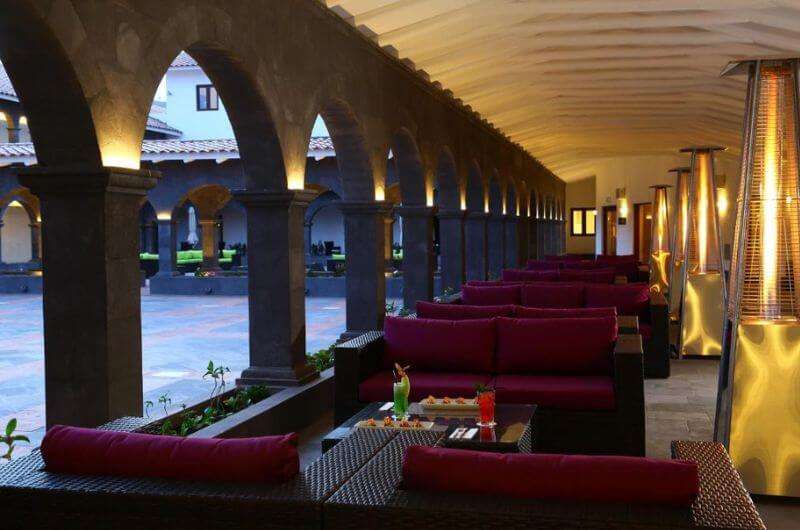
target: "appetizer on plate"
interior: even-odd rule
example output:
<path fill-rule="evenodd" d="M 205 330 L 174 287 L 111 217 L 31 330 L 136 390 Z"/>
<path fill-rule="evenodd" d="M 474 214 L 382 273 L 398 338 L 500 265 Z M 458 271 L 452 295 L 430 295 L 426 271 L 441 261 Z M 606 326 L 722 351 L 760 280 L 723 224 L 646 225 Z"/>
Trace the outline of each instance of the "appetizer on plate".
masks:
<path fill-rule="evenodd" d="M 430 395 L 425 399 L 425 403 L 430 404 L 432 404 L 431 405 L 436 403 L 436 399 L 434 396 Z"/>

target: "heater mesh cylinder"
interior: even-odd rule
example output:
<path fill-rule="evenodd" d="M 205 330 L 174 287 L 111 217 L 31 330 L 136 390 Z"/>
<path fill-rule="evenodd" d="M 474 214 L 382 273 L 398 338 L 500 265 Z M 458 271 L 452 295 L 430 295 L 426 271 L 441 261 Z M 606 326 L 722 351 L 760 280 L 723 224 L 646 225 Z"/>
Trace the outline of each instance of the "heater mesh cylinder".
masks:
<path fill-rule="evenodd" d="M 718 217 L 716 211 L 713 153 L 710 149 L 693 150 L 692 161 L 692 173 L 690 181 L 691 204 L 688 230 L 687 247 L 689 274 L 702 274 L 722 271 L 720 255 Z"/>
<path fill-rule="evenodd" d="M 736 242 L 732 271 L 739 271 L 740 277 L 733 281 L 734 290 L 730 299 L 729 316 L 746 320 L 797 320 L 799 306 L 796 287 L 800 281 L 800 212 L 798 204 L 798 190 L 796 64 L 793 60 L 761 64 L 756 81 L 757 85 L 749 90 L 748 108 L 756 108 L 750 114 L 751 123 L 746 129 L 750 146 L 744 151 L 743 174 L 748 175 L 739 191 Z"/>

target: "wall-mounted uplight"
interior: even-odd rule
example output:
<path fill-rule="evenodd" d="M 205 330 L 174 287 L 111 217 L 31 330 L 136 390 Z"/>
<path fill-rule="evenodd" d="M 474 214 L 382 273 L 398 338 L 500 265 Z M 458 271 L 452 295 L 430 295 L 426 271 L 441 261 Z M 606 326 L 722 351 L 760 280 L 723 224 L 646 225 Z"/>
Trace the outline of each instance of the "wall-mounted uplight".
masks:
<path fill-rule="evenodd" d="M 385 200 L 385 188 L 381 185 L 376 185 L 375 190 L 375 200 L 380 202 Z"/>
<path fill-rule="evenodd" d="M 171 214 L 168 212 L 158 212 L 156 216 L 157 220 L 166 221 L 171 220 Z"/>
<path fill-rule="evenodd" d="M 627 224 L 627 219 L 629 215 L 629 207 L 625 188 L 616 188 L 617 214 L 618 224 L 623 225 Z"/>

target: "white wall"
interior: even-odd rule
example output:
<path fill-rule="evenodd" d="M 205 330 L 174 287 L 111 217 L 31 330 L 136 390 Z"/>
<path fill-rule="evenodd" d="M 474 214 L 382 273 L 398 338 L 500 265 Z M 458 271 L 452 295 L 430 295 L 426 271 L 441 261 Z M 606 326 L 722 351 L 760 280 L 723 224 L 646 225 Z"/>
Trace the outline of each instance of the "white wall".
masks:
<path fill-rule="evenodd" d="M 593 207 L 596 203 L 596 180 L 594 176 L 589 178 L 567 183 L 565 193 L 565 211 L 566 253 L 590 254 L 595 252 L 595 236 L 572 236 L 571 223 L 571 212 L 572 208 L 582 208 Z"/>
<path fill-rule="evenodd" d="M 657 184 L 668 184 L 674 186 L 670 191 L 670 225 L 674 223 L 675 174 L 668 171 L 674 167 L 689 166 L 690 159 L 688 154 L 610 158 L 597 160 L 594 165 L 596 182 L 596 203 L 598 211 L 598 235 L 595 248 L 598 254 L 602 252 L 602 206 L 616 205 L 615 188 L 625 187 L 629 206 L 629 219 L 626 225 L 617 225 L 617 255 L 633 254 L 634 222 L 633 224 L 634 204 L 652 201 L 653 191 L 650 187 Z M 721 217 L 721 226 L 724 243 L 730 244 L 732 240 L 740 168 L 738 159 L 728 156 L 715 156 L 716 175 L 725 175 L 729 206 L 727 214 Z"/>
<path fill-rule="evenodd" d="M 30 220 L 28 214 L 24 208 L 20 206 L 9 206 L 5 211 L 2 219 L 3 223 L 2 230 L 0 237 L 2 245 L 0 248 L 0 258 L 2 262 L 11 264 L 18 263 L 24 263 L 30 261 L 32 257 L 32 251 Z"/>
<path fill-rule="evenodd" d="M 167 99 L 166 112 L 163 118 L 169 125 L 183 131 L 182 139 L 212 139 L 233 138 L 233 132 L 221 97 L 218 111 L 197 111 L 197 104 L 196 89 L 197 85 L 212 84 L 201 68 L 191 68 L 189 69 L 170 69 L 167 74 Z"/>

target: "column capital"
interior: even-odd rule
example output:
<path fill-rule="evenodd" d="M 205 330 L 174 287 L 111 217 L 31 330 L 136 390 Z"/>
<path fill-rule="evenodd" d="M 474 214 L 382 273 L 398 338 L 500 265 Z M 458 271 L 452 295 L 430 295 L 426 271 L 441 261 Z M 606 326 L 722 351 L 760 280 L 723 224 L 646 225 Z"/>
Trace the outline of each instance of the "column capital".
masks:
<path fill-rule="evenodd" d="M 385 215 L 391 212 L 392 204 L 384 201 L 341 201 L 339 205 L 341 212 L 345 215 L 355 215 L 359 214 L 363 215 L 370 214 L 376 214 Z"/>
<path fill-rule="evenodd" d="M 485 212 L 468 212 L 466 218 L 469 219 L 484 220 L 489 218 L 490 214 Z"/>
<path fill-rule="evenodd" d="M 416 205 L 410 205 L 406 206 L 405 205 L 395 208 L 401 217 L 433 217 L 436 211 L 436 207 Z"/>
<path fill-rule="evenodd" d="M 232 191 L 232 196 L 246 206 L 257 206 L 266 207 L 271 206 L 275 207 L 306 206 L 319 194 L 315 191 L 311 190 L 277 190 L 255 189 L 241 189 Z"/>
<path fill-rule="evenodd" d="M 19 169 L 18 174 L 20 183 L 30 189 L 34 195 L 53 195 L 99 193 L 107 192 L 138 195 L 145 195 L 148 189 L 153 188 L 161 176 L 160 172 L 152 170 L 133 169 L 112 167 L 76 166 L 34 167 Z"/>
<path fill-rule="evenodd" d="M 467 214 L 466 210 L 454 209 L 439 209 L 437 215 L 439 219 L 460 219 L 462 220 L 466 218 Z"/>

